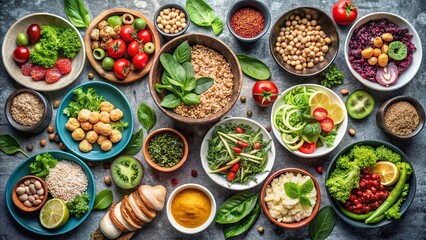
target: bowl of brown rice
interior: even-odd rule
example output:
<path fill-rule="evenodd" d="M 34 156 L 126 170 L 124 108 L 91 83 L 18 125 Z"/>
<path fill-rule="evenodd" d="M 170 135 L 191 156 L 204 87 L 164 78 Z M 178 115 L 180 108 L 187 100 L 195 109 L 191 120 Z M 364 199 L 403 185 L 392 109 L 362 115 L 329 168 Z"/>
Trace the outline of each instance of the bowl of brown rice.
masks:
<path fill-rule="evenodd" d="M 154 58 L 152 68 L 150 72 L 149 82 L 150 92 L 156 104 L 166 115 L 179 122 L 191 125 L 202 124 L 206 124 L 216 122 L 228 112 L 236 102 L 239 96 L 242 85 L 242 74 L 240 65 L 236 56 L 230 48 L 220 40 L 205 34 L 193 33 L 177 37 L 165 44 Z M 163 71 L 165 71 L 160 61 L 160 56 L 164 53 L 172 54 L 177 47 L 186 40 L 191 48 L 191 61 L 194 71 L 194 77 L 197 79 L 201 77 L 210 77 L 214 80 L 213 85 L 204 92 L 200 94 L 200 104 L 187 105 L 182 103 L 173 108 L 166 108 L 161 105 L 162 99 L 170 93 L 168 90 L 163 89 L 157 93 L 156 85 L 162 82 Z"/>

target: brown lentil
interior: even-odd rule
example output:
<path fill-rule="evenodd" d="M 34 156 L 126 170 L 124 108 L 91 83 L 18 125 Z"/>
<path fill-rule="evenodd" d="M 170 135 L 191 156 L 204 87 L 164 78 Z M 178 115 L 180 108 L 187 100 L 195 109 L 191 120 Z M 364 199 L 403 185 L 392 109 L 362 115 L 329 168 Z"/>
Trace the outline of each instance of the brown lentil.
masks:
<path fill-rule="evenodd" d="M 230 25 L 234 32 L 239 36 L 243 38 L 253 38 L 260 34 L 263 30 L 265 26 L 265 20 L 263 14 L 259 11 L 253 8 L 243 8 L 238 10 L 232 15 Z"/>
<path fill-rule="evenodd" d="M 11 108 L 11 114 L 13 119 L 18 123 L 25 126 L 31 126 L 39 122 L 42 118 L 45 110 L 43 104 L 39 98 L 34 95 L 30 93 L 21 93 L 14 97 L 12 101 Z"/>
<path fill-rule="evenodd" d="M 258 231 L 259 233 L 263 233 L 264 231 L 264 229 L 261 225 L 259 228 L 258 226 Z"/>
<path fill-rule="evenodd" d="M 59 144 L 60 149 L 62 150 L 66 150 L 66 146 L 61 142 Z"/>
<path fill-rule="evenodd" d="M 108 186 L 112 185 L 111 184 L 111 177 L 109 176 L 105 176 L 104 179 L 104 183 Z"/>
<path fill-rule="evenodd" d="M 32 151 L 33 149 L 33 148 L 32 144 L 28 144 L 27 147 L 26 147 L 28 151 Z"/>
<path fill-rule="evenodd" d="M 268 125 L 264 128 L 269 132 L 271 131 L 271 127 L 272 126 Z"/>
<path fill-rule="evenodd" d="M 56 134 L 53 133 L 49 134 L 49 139 L 50 141 L 54 141 L 55 137 L 55 135 Z"/>
<path fill-rule="evenodd" d="M 386 110 L 384 120 L 386 126 L 390 132 L 396 135 L 401 136 L 405 136 L 410 134 L 416 129 L 419 124 L 419 116 L 417 111 L 414 106 L 410 103 L 405 101 L 398 101 L 389 106 Z"/>
<path fill-rule="evenodd" d="M 251 115 L 253 114 L 251 110 L 248 110 L 247 112 L 247 116 L 249 117 L 253 116 Z"/>

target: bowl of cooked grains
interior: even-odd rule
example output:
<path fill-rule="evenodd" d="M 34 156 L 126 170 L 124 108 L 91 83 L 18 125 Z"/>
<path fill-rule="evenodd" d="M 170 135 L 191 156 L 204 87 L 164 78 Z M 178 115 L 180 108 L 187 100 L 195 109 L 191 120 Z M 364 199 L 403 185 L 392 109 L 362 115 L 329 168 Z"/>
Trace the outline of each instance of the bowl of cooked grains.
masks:
<path fill-rule="evenodd" d="M 424 109 L 418 100 L 412 97 L 408 96 L 397 96 L 386 101 L 381 105 L 376 114 L 376 121 L 378 126 L 389 135 L 398 139 L 406 139 L 411 138 L 415 136 L 421 131 L 424 126 L 425 122 L 425 113 Z"/>
<path fill-rule="evenodd" d="M 37 133 L 43 131 L 47 127 L 51 120 L 52 116 L 52 107 L 48 98 L 44 95 L 34 90 L 28 89 L 19 89 L 11 94 L 8 98 L 5 105 L 5 115 L 10 125 L 19 131 L 27 133 Z"/>

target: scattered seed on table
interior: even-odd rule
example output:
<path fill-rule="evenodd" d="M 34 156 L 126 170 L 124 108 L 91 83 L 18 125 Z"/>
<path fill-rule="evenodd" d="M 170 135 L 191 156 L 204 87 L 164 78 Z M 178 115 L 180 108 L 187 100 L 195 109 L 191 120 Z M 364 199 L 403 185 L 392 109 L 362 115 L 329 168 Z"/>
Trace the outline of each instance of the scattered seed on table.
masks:
<path fill-rule="evenodd" d="M 261 225 L 259 228 L 258 226 L 258 231 L 259 233 L 263 233 L 264 231 L 264 229 Z"/>
<path fill-rule="evenodd" d="M 246 97 L 245 96 L 241 96 L 240 99 L 241 102 L 244 103 L 246 102 Z"/>
<path fill-rule="evenodd" d="M 50 141 L 54 141 L 55 139 L 55 134 L 54 133 L 50 133 L 49 135 L 49 139 Z"/>
<path fill-rule="evenodd" d="M 46 144 L 46 138 L 45 140 L 44 138 L 40 140 L 40 144 L 43 148 Z"/>
<path fill-rule="evenodd" d="M 354 136 L 356 133 L 355 129 L 351 128 L 350 129 L 349 127 L 348 132 L 350 136 Z"/>
<path fill-rule="evenodd" d="M 269 132 L 271 131 L 271 126 L 270 125 L 266 125 L 265 129 Z"/>
<path fill-rule="evenodd" d="M 66 146 L 61 142 L 59 144 L 60 149 L 65 150 L 66 150 Z"/>
<path fill-rule="evenodd" d="M 251 115 L 253 114 L 251 110 L 248 110 L 247 112 L 247 116 L 249 117 L 253 116 Z"/>
<path fill-rule="evenodd" d="M 191 176 L 194 177 L 194 178 L 198 176 L 198 174 L 196 170 L 194 168 L 191 172 Z"/>
<path fill-rule="evenodd" d="M 88 72 L 88 77 L 89 79 L 93 79 L 94 77 L 94 75 L 91 71 L 89 74 Z"/>
<path fill-rule="evenodd" d="M 53 103 L 53 107 L 55 108 L 58 108 L 61 102 L 61 100 L 57 99 L 59 100 L 55 100 Z"/>
<path fill-rule="evenodd" d="M 61 141 L 61 140 L 58 134 L 55 134 L 54 141 L 59 144 Z"/>
<path fill-rule="evenodd" d="M 53 133 L 54 131 L 54 130 L 53 126 L 49 125 L 47 129 L 48 133 Z"/>
<path fill-rule="evenodd" d="M 30 151 L 34 150 L 33 149 L 33 148 L 32 144 L 28 144 L 27 146 L 27 150 Z"/>
<path fill-rule="evenodd" d="M 342 95 L 347 95 L 349 92 L 349 90 L 347 89 L 342 89 L 341 92 Z"/>
<path fill-rule="evenodd" d="M 105 176 L 104 179 L 104 183 L 108 186 L 112 185 L 111 184 L 111 177 L 109 176 Z"/>
<path fill-rule="evenodd" d="M 177 185 L 178 183 L 178 179 L 174 178 L 173 180 L 172 178 L 172 183 L 173 185 Z"/>

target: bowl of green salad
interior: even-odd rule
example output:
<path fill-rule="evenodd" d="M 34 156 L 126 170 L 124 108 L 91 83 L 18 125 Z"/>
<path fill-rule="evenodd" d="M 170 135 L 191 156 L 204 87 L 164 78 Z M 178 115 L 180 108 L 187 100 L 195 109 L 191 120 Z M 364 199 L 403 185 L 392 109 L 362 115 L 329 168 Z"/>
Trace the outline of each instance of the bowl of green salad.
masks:
<path fill-rule="evenodd" d="M 300 84 L 287 89 L 278 97 L 273 106 L 271 113 L 271 120 L 273 133 L 281 145 L 297 156 L 304 158 L 317 158 L 332 152 L 341 141 L 346 132 L 348 122 L 347 111 L 343 102 L 338 95 L 328 88 L 315 84 Z"/>
<path fill-rule="evenodd" d="M 264 127 L 258 123 L 250 119 L 239 117 L 231 117 L 223 120 L 214 125 L 207 133 L 202 142 L 200 153 L 201 161 L 203 168 L 212 181 L 225 188 L 233 190 L 243 190 L 255 187 L 266 179 L 270 172 L 273 166 L 275 158 L 275 148 L 271 137 Z"/>

